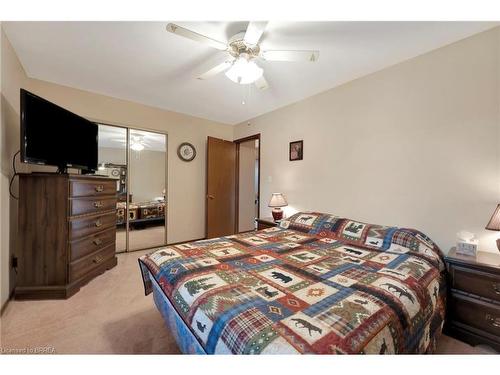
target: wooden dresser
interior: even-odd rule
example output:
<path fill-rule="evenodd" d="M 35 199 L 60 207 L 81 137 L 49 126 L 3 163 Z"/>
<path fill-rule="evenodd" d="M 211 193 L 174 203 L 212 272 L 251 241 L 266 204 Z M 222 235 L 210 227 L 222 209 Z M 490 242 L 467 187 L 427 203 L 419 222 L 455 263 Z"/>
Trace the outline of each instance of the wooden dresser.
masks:
<path fill-rule="evenodd" d="M 447 307 L 447 323 L 445 327 L 445 332 L 456 338 L 474 345 L 483 344 L 488 345 L 500 352 L 500 253 L 478 252 L 475 257 L 457 254 L 453 247 L 445 258 L 449 276 L 449 291 Z"/>
<path fill-rule="evenodd" d="M 19 211 L 18 215 L 19 225 L 18 269 L 15 292 L 15 299 L 44 299 L 67 298 L 77 292 L 81 286 L 117 264 L 115 253 L 116 229 L 116 180 L 106 178 L 80 175 L 66 175 L 46 173 L 20 174 L 19 191 Z"/>

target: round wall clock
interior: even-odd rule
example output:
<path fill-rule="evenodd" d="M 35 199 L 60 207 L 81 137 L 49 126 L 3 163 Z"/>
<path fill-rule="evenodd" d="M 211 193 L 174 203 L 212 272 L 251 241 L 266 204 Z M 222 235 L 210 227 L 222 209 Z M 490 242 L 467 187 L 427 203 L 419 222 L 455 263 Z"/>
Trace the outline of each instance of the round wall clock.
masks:
<path fill-rule="evenodd" d="M 180 144 L 178 148 L 177 153 L 180 159 L 184 161 L 191 161 L 195 158 L 196 154 L 196 150 L 194 146 L 188 142 L 184 142 Z"/>

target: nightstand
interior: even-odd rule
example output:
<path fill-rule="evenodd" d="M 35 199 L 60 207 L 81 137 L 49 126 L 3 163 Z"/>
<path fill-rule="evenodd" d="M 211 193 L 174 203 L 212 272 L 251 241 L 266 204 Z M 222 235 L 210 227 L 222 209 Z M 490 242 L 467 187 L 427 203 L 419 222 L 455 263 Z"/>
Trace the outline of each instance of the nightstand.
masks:
<path fill-rule="evenodd" d="M 447 314 L 445 332 L 449 335 L 473 345 L 486 344 L 500 352 L 500 254 L 478 251 L 475 257 L 458 254 L 453 247 L 445 258 L 448 274 L 448 285 L 449 289 L 447 305 Z"/>
<path fill-rule="evenodd" d="M 279 221 L 277 222 L 276 223 L 272 217 L 267 217 L 265 218 L 258 218 L 256 219 L 257 225 L 257 230 L 260 230 L 272 227 L 275 227 L 279 225 Z"/>

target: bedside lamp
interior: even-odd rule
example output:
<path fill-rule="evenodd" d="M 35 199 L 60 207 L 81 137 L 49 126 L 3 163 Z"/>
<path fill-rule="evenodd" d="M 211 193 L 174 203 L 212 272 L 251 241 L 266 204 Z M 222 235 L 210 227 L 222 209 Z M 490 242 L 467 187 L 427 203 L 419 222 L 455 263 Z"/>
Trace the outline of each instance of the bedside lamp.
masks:
<path fill-rule="evenodd" d="M 490 230 L 496 231 L 500 231 L 500 203 L 495 210 L 487 225 L 485 229 Z M 500 250 L 500 238 L 496 240 L 497 245 L 497 249 Z"/>
<path fill-rule="evenodd" d="M 282 193 L 272 193 L 272 196 L 268 205 L 268 206 L 273 208 L 272 213 L 272 215 L 275 221 L 281 220 L 283 217 L 283 212 L 281 208 L 288 205 L 286 199 Z"/>

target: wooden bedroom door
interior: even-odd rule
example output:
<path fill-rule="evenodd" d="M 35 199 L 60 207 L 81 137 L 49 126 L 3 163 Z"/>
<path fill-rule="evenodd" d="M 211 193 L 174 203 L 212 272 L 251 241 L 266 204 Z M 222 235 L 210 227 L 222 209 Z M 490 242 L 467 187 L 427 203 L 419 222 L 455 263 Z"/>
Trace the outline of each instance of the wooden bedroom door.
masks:
<path fill-rule="evenodd" d="M 230 141 L 208 137 L 207 146 L 207 167 L 206 212 L 206 237 L 210 238 L 235 234 L 236 216 L 236 144 Z"/>

